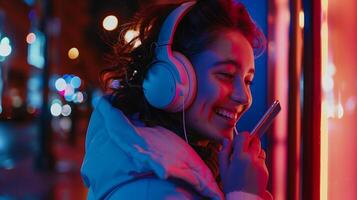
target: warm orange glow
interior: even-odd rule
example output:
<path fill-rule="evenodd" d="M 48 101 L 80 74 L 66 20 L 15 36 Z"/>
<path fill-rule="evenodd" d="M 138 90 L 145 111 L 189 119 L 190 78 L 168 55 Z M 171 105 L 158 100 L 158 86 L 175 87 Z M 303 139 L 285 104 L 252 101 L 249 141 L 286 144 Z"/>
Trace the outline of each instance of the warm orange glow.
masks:
<path fill-rule="evenodd" d="M 305 18 L 304 11 L 302 10 L 300 10 L 299 15 L 299 27 L 303 29 L 305 24 Z"/>
<path fill-rule="evenodd" d="M 75 47 L 71 48 L 68 52 L 68 57 L 73 60 L 74 59 L 78 58 L 79 54 L 79 50 L 76 48 Z"/>
<path fill-rule="evenodd" d="M 320 200 L 328 200 L 328 111 L 328 105 L 325 101 L 325 95 L 322 94 L 323 98 L 321 112 L 322 110 L 321 117 L 321 146 L 320 167 L 321 165 L 320 174 Z M 333 88 L 333 79 L 329 76 L 328 69 L 328 25 L 327 18 L 328 4 L 328 0 L 322 0 L 322 9 L 321 7 L 323 19 L 322 17 L 321 34 L 321 50 L 322 62 L 321 60 L 322 68 L 321 66 L 322 72 L 322 81 L 321 85 L 324 86 L 324 90 L 326 95 L 326 91 L 331 91 Z M 331 80 L 330 82 L 327 80 Z"/>
<path fill-rule="evenodd" d="M 327 110 L 327 106 L 326 102 L 322 102 L 321 124 L 321 155 L 320 160 L 321 164 L 320 179 L 320 199 L 323 200 L 327 200 L 328 184 L 328 121 Z"/>

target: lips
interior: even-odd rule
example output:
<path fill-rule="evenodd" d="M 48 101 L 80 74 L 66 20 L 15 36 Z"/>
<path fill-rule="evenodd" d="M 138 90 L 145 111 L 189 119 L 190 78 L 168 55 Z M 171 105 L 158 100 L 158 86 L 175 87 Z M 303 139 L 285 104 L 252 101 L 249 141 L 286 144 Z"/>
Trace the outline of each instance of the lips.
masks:
<path fill-rule="evenodd" d="M 238 109 L 227 108 L 223 107 L 217 107 L 214 109 L 216 114 L 222 118 L 226 120 L 230 123 L 228 124 L 235 124 L 238 119 L 238 118 L 241 114 L 243 110 L 243 107 L 239 107 Z"/>
<path fill-rule="evenodd" d="M 233 112 L 230 111 L 222 108 L 218 108 L 215 110 L 216 114 L 217 114 L 223 117 L 231 120 L 235 120 L 237 117 L 237 113 Z"/>

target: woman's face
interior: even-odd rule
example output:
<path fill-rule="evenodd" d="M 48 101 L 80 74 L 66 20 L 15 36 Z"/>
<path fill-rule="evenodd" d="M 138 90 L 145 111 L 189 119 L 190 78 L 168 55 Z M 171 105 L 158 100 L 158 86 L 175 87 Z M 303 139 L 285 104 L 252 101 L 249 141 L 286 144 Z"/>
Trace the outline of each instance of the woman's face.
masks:
<path fill-rule="evenodd" d="M 198 54 L 191 57 L 191 61 L 196 72 L 197 82 L 197 95 L 192 105 L 187 109 L 186 114 L 187 123 L 191 130 L 215 140 L 221 140 L 224 138 L 233 139 L 233 130 L 237 121 L 250 106 L 252 101 L 250 86 L 254 76 L 254 57 L 253 50 L 247 39 L 237 30 L 222 30 L 217 36 L 213 42 L 209 47 Z"/>

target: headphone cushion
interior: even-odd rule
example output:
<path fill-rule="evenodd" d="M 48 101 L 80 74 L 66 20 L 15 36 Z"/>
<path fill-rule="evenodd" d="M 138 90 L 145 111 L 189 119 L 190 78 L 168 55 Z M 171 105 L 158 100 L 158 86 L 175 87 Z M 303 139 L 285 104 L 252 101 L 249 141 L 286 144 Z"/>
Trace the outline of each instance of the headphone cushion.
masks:
<path fill-rule="evenodd" d="M 143 82 L 143 91 L 146 99 L 150 105 L 159 109 L 167 109 L 172 103 L 177 95 L 177 81 L 172 72 L 172 66 L 168 63 L 161 61 L 157 61 L 150 66 L 150 68 L 146 74 L 145 78 Z"/>
<path fill-rule="evenodd" d="M 183 69 L 177 69 L 184 71 L 187 76 L 185 79 L 187 80 L 186 84 L 183 86 L 185 91 L 184 97 L 185 99 L 184 100 L 185 108 L 189 107 L 192 103 L 196 95 L 197 88 L 197 84 L 196 75 L 195 71 L 191 63 L 188 58 L 181 53 L 176 51 L 173 51 L 173 55 L 176 60 L 180 62 L 181 66 L 177 66 L 177 68 L 182 68 L 183 66 Z M 182 105 L 180 109 L 181 111 L 182 107 Z M 182 104 L 182 101 L 179 103 Z"/>

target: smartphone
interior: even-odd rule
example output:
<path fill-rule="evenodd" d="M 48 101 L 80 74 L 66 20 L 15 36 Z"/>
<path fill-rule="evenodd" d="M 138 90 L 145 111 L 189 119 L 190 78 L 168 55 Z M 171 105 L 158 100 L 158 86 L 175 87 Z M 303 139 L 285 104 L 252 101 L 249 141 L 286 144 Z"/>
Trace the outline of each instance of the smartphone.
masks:
<path fill-rule="evenodd" d="M 273 121 L 274 119 L 280 111 L 281 109 L 280 102 L 277 100 L 276 99 L 266 112 L 256 125 L 251 132 L 252 137 L 253 136 L 258 136 L 256 137 L 261 138 L 267 130 Z"/>

